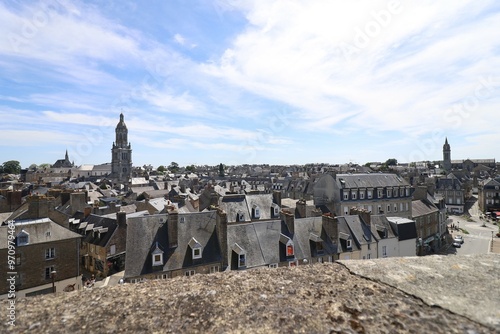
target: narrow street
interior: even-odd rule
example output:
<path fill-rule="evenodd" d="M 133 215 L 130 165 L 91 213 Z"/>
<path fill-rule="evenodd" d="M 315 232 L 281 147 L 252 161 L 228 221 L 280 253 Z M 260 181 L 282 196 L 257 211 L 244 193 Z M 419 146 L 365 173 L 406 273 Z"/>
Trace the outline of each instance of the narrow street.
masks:
<path fill-rule="evenodd" d="M 450 230 L 454 239 L 457 234 L 463 236 L 464 242 L 460 248 L 451 247 L 448 251 L 448 255 L 454 253 L 458 255 L 483 254 L 486 254 L 490 252 L 500 253 L 500 238 L 496 237 L 496 234 L 499 230 L 497 225 L 492 221 L 487 221 L 483 219 L 480 219 L 480 211 L 479 211 L 477 198 L 474 196 L 466 203 L 465 214 L 463 215 L 450 215 L 449 217 L 452 221 L 448 226 L 452 224 L 460 230 Z"/>

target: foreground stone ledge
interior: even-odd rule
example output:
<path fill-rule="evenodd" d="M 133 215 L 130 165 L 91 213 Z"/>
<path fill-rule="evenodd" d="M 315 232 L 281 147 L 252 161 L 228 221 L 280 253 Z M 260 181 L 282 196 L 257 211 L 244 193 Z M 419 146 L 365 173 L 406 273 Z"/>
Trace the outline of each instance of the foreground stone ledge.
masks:
<path fill-rule="evenodd" d="M 429 305 L 434 305 L 444 308 L 490 327 L 495 328 L 500 332 L 500 254 L 488 254 L 487 255 L 445 256 L 436 255 L 428 257 L 389 258 L 363 261 L 339 261 L 344 265 L 354 274 L 387 284 L 409 294 L 420 298 Z"/>
<path fill-rule="evenodd" d="M 34 333 L 294 333 L 495 333 L 495 329 L 440 307 L 428 306 L 422 299 L 375 280 L 352 274 L 352 264 L 329 263 L 300 266 L 296 268 L 261 269 L 185 277 L 75 292 L 21 299 L 16 302 L 17 319 L 15 328 L 7 327 L 3 318 L 0 332 Z M 421 258 L 391 259 L 395 264 L 393 275 L 406 277 L 410 274 L 404 269 L 398 272 L 397 263 L 414 264 L 417 268 L 428 261 L 435 262 L 438 273 L 450 269 L 437 265 L 443 261 L 434 257 Z M 365 262 L 374 270 L 379 260 Z M 424 290 L 424 280 L 413 282 Z M 1 303 L 2 310 L 8 304 L 4 299 Z M 358 261 L 360 268 L 364 261 Z"/>

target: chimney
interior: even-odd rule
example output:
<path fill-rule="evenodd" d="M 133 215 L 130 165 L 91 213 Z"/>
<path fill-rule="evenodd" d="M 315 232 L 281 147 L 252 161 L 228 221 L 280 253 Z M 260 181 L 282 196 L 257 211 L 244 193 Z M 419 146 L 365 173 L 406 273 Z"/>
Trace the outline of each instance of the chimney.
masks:
<path fill-rule="evenodd" d="M 83 212 L 85 207 L 87 206 L 86 197 L 86 193 L 84 192 L 77 192 L 75 193 L 71 193 L 70 196 L 70 202 L 72 215 L 73 214 L 78 211 Z"/>
<path fill-rule="evenodd" d="M 116 212 L 116 220 L 119 228 L 126 227 L 127 218 L 126 216 L 126 212 L 124 212 L 118 211 L 120 212 Z M 89 208 L 90 210 L 90 207 Z"/>
<path fill-rule="evenodd" d="M 84 209 L 84 218 L 86 218 L 90 215 L 92 211 L 92 207 L 90 206 L 86 206 Z"/>
<path fill-rule="evenodd" d="M 178 246 L 178 211 L 173 206 L 169 206 L 168 208 L 167 215 L 167 220 L 168 238 L 169 248 L 174 248 Z"/>
<path fill-rule="evenodd" d="M 338 222 L 337 218 L 329 214 L 324 214 L 326 215 L 322 215 L 322 224 L 325 231 L 328 236 L 334 244 L 337 244 L 338 240 Z"/>
<path fill-rule="evenodd" d="M 295 218 L 293 214 L 289 212 L 282 210 L 281 215 L 281 220 L 284 221 L 291 235 L 292 234 L 293 236 L 294 232 L 294 218 Z"/>
<path fill-rule="evenodd" d="M 222 257 L 222 271 L 228 266 L 228 261 L 227 226 L 227 216 L 226 212 L 219 208 L 216 208 L 216 230 L 221 251 Z"/>
<path fill-rule="evenodd" d="M 419 185 L 415 187 L 415 190 L 413 194 L 413 200 L 423 200 L 427 198 L 428 186 L 423 185 Z"/>
<path fill-rule="evenodd" d="M 295 218 L 306 218 L 306 201 L 302 199 L 296 202 Z"/>
<path fill-rule="evenodd" d="M 356 207 L 352 207 L 350 210 L 349 214 L 352 215 L 358 215 L 363 221 L 363 222 L 369 226 L 371 225 L 371 212 L 362 208 Z"/>
<path fill-rule="evenodd" d="M 281 195 L 282 195 L 280 191 L 273 191 L 273 203 L 277 204 L 281 209 L 282 204 L 281 201 Z"/>
<path fill-rule="evenodd" d="M 66 191 L 63 191 L 61 194 L 61 205 L 62 205 L 66 204 L 69 200 L 70 193 Z"/>
<path fill-rule="evenodd" d="M 26 218 L 35 219 L 41 218 L 45 218 L 49 216 L 49 207 L 55 208 L 54 201 L 56 200 L 52 197 L 48 197 L 40 195 L 29 196 L 28 201 L 29 201 L 28 210 Z"/>

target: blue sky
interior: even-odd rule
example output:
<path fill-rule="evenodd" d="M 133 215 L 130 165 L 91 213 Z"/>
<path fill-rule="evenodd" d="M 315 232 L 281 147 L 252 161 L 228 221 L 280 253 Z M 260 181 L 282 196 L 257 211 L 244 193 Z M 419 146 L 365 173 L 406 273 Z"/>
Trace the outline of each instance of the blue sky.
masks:
<path fill-rule="evenodd" d="M 495 1 L 239 1 L 235 0 L 105 1 L 81 1 L 49 0 L 40 2 L 3 1 L 0 6 L 0 161 L 18 160 L 24 168 L 31 164 L 52 163 L 63 157 L 66 149 L 77 165 L 110 162 L 114 131 L 120 112 L 124 113 L 132 147 L 134 165 L 167 165 L 174 161 L 183 166 L 193 164 L 299 164 L 315 162 L 335 163 L 381 161 L 394 158 L 401 162 L 442 159 L 443 138 L 448 137 L 452 151 L 452 159 L 481 158 L 499 158 L 500 64 L 500 4 Z"/>

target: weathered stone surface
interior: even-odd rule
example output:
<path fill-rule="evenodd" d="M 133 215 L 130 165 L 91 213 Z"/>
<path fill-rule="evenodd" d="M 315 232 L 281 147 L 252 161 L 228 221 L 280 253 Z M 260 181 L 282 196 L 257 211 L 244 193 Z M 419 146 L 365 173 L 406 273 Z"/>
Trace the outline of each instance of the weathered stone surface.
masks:
<path fill-rule="evenodd" d="M 496 329 L 500 332 L 500 254 L 488 254 L 486 255 L 454 256 L 443 256 L 435 255 L 430 257 L 390 258 L 362 261 L 339 261 L 344 265 L 354 274 L 387 284 L 416 297 L 420 298 L 429 305 L 436 305 L 473 320 Z"/>
<path fill-rule="evenodd" d="M 427 305 L 421 300 L 387 285 L 352 274 L 342 264 L 309 264 L 295 268 L 263 269 L 221 273 L 134 284 L 129 284 L 86 291 L 34 297 L 18 300 L 16 304 L 17 320 L 15 328 L 6 327 L 2 318 L 1 332 L 59 333 L 309 333 L 492 333 L 496 331 L 444 309 Z M 420 259 L 409 259 L 408 263 L 414 262 L 417 267 Z M 400 276 L 405 278 L 410 272 L 400 271 Z M 7 301 L 0 302 L 0 308 L 5 309 Z M 399 274 L 395 269 L 393 276 Z M 399 259 L 392 259 L 396 264 Z"/>

